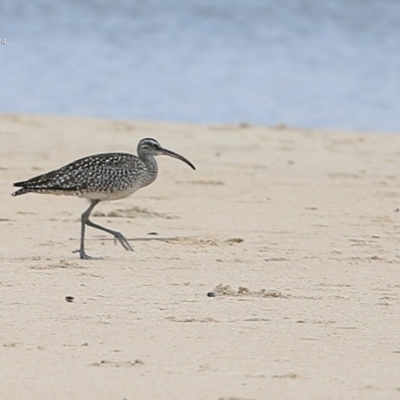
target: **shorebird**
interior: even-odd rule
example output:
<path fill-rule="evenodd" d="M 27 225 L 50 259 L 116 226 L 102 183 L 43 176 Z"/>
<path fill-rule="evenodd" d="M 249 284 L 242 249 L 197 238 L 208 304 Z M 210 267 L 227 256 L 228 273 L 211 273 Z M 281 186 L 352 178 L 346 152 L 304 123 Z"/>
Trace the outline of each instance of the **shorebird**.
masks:
<path fill-rule="evenodd" d="M 125 250 L 133 250 L 127 239 L 119 232 L 99 225 L 92 222 L 89 217 L 96 205 L 102 201 L 109 201 L 121 199 L 130 196 L 139 189 L 150 184 L 156 179 L 158 172 L 158 167 L 155 156 L 164 155 L 178 159 L 186 163 L 195 171 L 195 166 L 184 157 L 174 152 L 161 147 L 158 141 L 152 138 L 145 138 L 140 140 L 137 146 L 137 155 L 122 153 L 103 153 L 89 156 L 79 159 L 60 168 L 24 181 L 14 183 L 13 185 L 22 188 L 11 194 L 15 196 L 30 193 L 77 196 L 89 200 L 91 204 L 81 216 L 81 225 L 80 248 L 74 252 L 79 253 L 81 259 L 92 259 L 85 251 L 85 227 L 89 226 L 106 232 L 114 236 L 114 240 L 119 242 Z"/>

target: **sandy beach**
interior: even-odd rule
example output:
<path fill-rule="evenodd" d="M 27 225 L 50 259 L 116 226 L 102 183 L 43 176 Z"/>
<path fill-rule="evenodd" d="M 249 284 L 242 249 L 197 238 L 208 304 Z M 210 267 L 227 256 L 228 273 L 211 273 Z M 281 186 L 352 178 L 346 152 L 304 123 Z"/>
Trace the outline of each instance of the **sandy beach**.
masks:
<path fill-rule="evenodd" d="M 198 125 L 23 115 L 1 115 L 0 120 L 1 225 L 0 382 L 1 399 L 192 400 L 339 399 L 400 399 L 400 135 L 307 130 L 284 127 L 269 128 L 246 125 Z M 83 156 L 102 152 L 119 151 L 136 153 L 137 142 L 144 137 L 155 137 L 162 145 L 187 157 L 198 168 L 195 172 L 183 163 L 168 157 L 158 157 L 159 176 L 152 185 L 123 200 L 99 204 L 92 220 L 124 233 L 136 251 L 128 252 L 99 230 L 87 229 L 87 253 L 103 259 L 84 261 L 72 252 L 79 247 L 80 215 L 88 205 L 84 200 L 72 197 L 30 194 L 14 198 L 12 183 L 52 170 Z"/>

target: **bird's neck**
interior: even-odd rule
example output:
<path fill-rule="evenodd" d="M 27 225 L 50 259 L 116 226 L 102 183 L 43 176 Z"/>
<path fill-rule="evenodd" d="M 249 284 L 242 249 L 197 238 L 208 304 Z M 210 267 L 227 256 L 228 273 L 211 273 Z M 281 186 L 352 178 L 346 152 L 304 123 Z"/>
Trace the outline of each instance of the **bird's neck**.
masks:
<path fill-rule="evenodd" d="M 149 173 L 153 175 L 157 175 L 158 169 L 158 165 L 156 160 L 154 156 L 146 155 L 141 157 L 142 160 L 146 166 Z"/>

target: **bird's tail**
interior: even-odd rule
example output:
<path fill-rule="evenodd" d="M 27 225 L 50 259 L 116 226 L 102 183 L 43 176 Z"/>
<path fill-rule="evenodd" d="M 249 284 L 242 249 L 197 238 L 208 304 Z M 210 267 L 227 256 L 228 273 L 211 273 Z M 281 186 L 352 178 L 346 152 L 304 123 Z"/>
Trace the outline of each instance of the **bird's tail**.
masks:
<path fill-rule="evenodd" d="M 17 196 L 25 194 L 33 191 L 32 189 L 25 186 L 26 184 L 26 182 L 16 182 L 18 183 L 14 183 L 13 186 L 18 187 L 23 187 L 12 194 L 12 196 Z"/>

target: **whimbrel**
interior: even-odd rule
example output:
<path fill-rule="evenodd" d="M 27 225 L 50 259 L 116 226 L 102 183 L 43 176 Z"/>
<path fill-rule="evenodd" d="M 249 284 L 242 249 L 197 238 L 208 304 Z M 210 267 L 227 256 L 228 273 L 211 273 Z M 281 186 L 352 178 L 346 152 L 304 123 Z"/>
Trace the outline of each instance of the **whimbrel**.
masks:
<path fill-rule="evenodd" d="M 158 168 L 155 156 L 165 155 L 179 159 L 195 169 L 194 165 L 184 157 L 174 152 L 161 147 L 157 140 L 150 138 L 140 139 L 137 148 L 137 156 L 125 153 L 104 153 L 81 158 L 60 168 L 24 181 L 14 183 L 15 187 L 22 187 L 11 195 L 16 196 L 28 193 L 36 193 L 60 195 L 74 195 L 89 200 L 90 204 L 81 217 L 81 232 L 79 254 L 81 259 L 92 259 L 85 251 L 85 229 L 86 225 L 106 232 L 114 236 L 114 240 L 119 242 L 125 250 L 133 250 L 127 239 L 121 233 L 99 225 L 92 222 L 89 217 L 95 206 L 102 201 L 118 200 L 129 196 L 139 189 L 152 183 L 157 178 Z"/>

